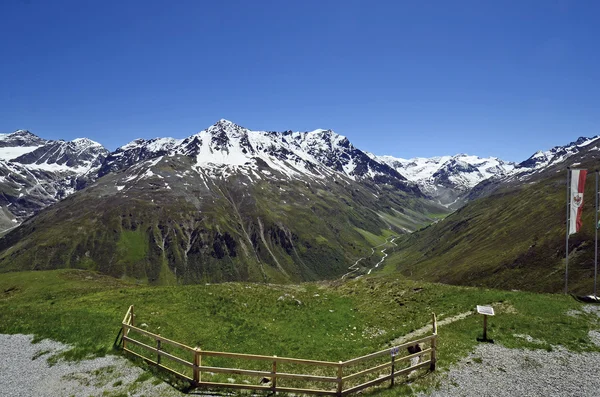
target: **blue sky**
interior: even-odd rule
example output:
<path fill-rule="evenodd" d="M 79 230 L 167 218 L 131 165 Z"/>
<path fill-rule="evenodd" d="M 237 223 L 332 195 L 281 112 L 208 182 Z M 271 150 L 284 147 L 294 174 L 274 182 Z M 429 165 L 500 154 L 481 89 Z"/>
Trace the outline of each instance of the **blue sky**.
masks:
<path fill-rule="evenodd" d="M 223 117 L 251 129 L 302 131 L 328 127 L 347 137 L 359 148 L 380 154 L 408 157 L 465 153 L 521 161 L 537 150 L 571 142 L 579 136 L 600 135 L 600 1 L 438 1 L 250 1 L 92 1 L 0 0 L 0 131 L 9 132 L 23 127 L 45 138 L 68 140 L 85 135 L 113 149 L 134 139 L 162 136 L 185 137 L 204 129 Z"/>

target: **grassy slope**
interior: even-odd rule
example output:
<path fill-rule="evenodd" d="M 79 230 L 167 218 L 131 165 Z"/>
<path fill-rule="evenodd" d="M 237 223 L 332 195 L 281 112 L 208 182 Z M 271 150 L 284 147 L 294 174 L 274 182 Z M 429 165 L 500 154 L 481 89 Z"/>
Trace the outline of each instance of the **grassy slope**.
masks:
<path fill-rule="evenodd" d="M 584 314 L 576 317 L 567 316 L 566 312 L 581 306 L 566 296 L 492 290 L 422 283 L 397 279 L 399 275 L 368 277 L 343 283 L 289 285 L 285 286 L 241 283 L 171 287 L 138 286 L 86 271 L 70 270 L 51 271 L 7 273 L 0 280 L 0 333 L 16 333 L 35 334 L 37 339 L 50 338 L 75 346 L 68 355 L 74 358 L 111 352 L 125 311 L 130 303 L 136 306 L 137 324 L 146 323 L 149 330 L 190 345 L 197 345 L 205 349 L 330 360 L 344 360 L 386 347 L 391 340 L 430 323 L 430 312 L 436 312 L 441 319 L 473 309 L 476 304 L 496 304 L 497 316 L 490 321 L 490 337 L 509 347 L 549 348 L 559 344 L 576 351 L 595 349 L 587 337 L 588 330 L 598 326 L 597 321 Z M 440 328 L 439 358 L 442 369 L 471 351 L 481 331 L 481 318 L 476 315 Z M 512 335 L 527 334 L 545 342 L 541 345 L 532 344 Z"/>
<path fill-rule="evenodd" d="M 550 292 L 561 292 L 564 287 L 565 225 L 565 171 L 537 182 L 501 191 L 491 196 L 472 202 L 439 222 L 398 241 L 399 247 L 389 259 L 387 267 L 393 267 L 412 278 L 456 284 Z M 593 182 L 589 182 L 584 195 L 589 199 L 585 203 L 582 232 L 570 237 L 569 283 L 570 291 L 589 294 L 592 290 L 593 271 L 594 205 Z"/>

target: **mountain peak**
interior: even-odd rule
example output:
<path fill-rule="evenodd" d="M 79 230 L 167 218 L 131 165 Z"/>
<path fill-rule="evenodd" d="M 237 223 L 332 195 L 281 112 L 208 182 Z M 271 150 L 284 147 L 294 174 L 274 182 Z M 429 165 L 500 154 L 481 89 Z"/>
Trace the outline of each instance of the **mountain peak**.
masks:
<path fill-rule="evenodd" d="M 99 143 L 88 138 L 76 138 L 71 141 L 71 142 L 77 146 L 86 147 L 101 147 L 103 146 Z"/>
<path fill-rule="evenodd" d="M 11 135 L 13 134 L 22 135 L 32 134 L 33 135 L 29 130 L 17 129 L 19 130 L 15 130 Z"/>
<path fill-rule="evenodd" d="M 216 122 L 213 126 L 214 127 L 219 127 L 227 129 L 230 128 L 242 128 L 241 126 L 229 120 L 225 119 L 220 119 L 220 120 Z"/>
<path fill-rule="evenodd" d="M 231 133 L 240 132 L 241 130 L 245 130 L 245 128 L 229 120 L 221 119 L 204 131 L 206 131 L 212 134 L 217 133 L 221 134 L 225 133 L 227 135 Z"/>
<path fill-rule="evenodd" d="M 41 138 L 27 130 L 20 129 L 8 134 L 1 134 L 0 136 L 1 146 L 9 146 L 13 147 L 20 146 L 38 146 L 43 144 L 48 141 Z"/>
<path fill-rule="evenodd" d="M 8 138 L 39 138 L 38 136 L 32 133 L 28 130 L 19 129 L 10 134 L 6 135 L 4 135 Z"/>

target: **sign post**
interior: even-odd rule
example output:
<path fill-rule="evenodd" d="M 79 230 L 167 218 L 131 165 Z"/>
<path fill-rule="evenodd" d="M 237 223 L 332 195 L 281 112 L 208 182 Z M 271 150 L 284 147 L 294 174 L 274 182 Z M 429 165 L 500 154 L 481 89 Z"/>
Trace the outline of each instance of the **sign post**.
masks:
<path fill-rule="evenodd" d="M 489 306 L 483 306 L 477 305 L 477 311 L 479 314 L 483 314 L 484 318 L 483 323 L 483 341 L 487 341 L 487 317 L 489 316 L 493 316 L 495 315 L 493 307 Z"/>

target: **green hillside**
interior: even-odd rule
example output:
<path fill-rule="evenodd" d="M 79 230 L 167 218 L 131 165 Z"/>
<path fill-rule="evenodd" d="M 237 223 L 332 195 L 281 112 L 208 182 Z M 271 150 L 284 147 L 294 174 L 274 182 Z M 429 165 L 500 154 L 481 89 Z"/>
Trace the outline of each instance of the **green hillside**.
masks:
<path fill-rule="evenodd" d="M 566 168 L 552 169 L 524 183 L 515 182 L 498 190 L 490 196 L 473 201 L 444 219 L 397 241 L 399 245 L 386 266 L 412 278 L 454 284 L 491 287 L 507 289 L 520 289 L 543 292 L 562 292 L 564 288 L 565 254 L 566 186 Z M 593 292 L 594 250 L 594 176 L 592 172 L 586 185 L 582 230 L 569 238 L 569 288 L 571 292 L 586 294 Z M 595 161 L 581 164 L 582 168 L 594 169 Z"/>

